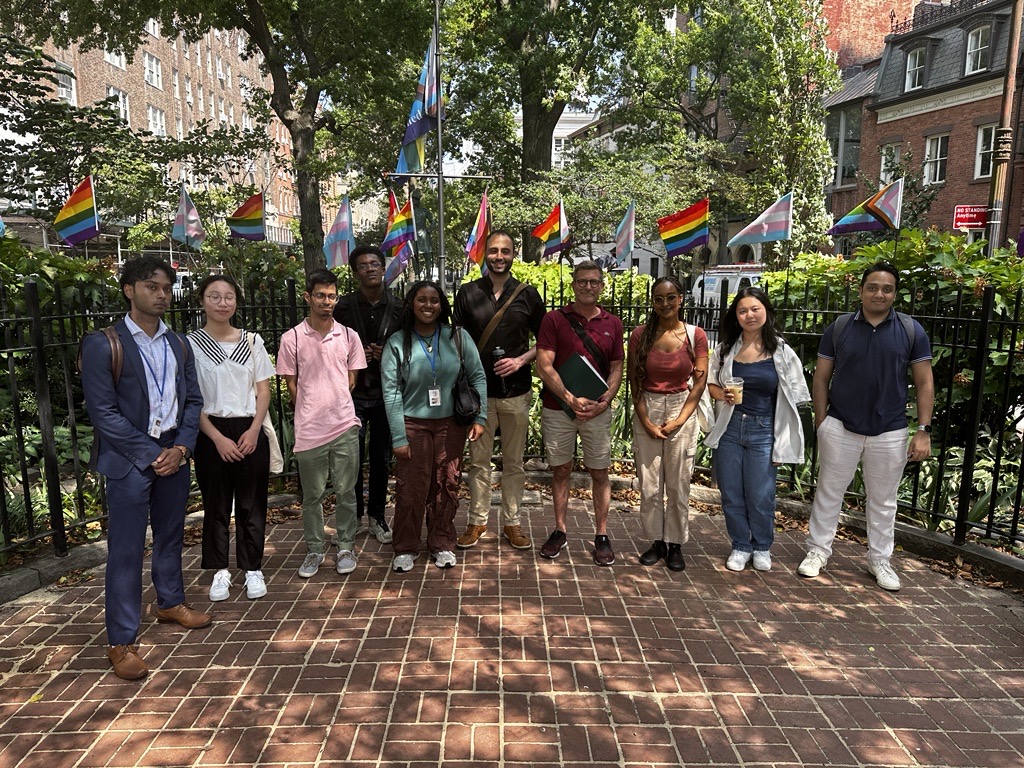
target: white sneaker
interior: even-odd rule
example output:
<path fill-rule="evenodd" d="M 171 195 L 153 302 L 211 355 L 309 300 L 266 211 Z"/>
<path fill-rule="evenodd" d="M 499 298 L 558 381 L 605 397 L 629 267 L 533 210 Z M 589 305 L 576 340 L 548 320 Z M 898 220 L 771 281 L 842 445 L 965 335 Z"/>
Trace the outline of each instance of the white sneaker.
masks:
<path fill-rule="evenodd" d="M 342 575 L 350 573 L 356 569 L 357 559 L 354 553 L 350 550 L 339 550 L 336 560 L 336 569 L 337 573 Z"/>
<path fill-rule="evenodd" d="M 303 578 L 309 578 L 313 576 L 317 573 L 320 566 L 324 560 L 324 554 L 309 552 L 306 556 L 303 562 L 298 569 L 298 575 Z"/>
<path fill-rule="evenodd" d="M 743 570 L 752 557 L 752 553 L 737 550 L 733 550 L 727 560 L 726 565 L 727 569 L 738 572 Z"/>
<path fill-rule="evenodd" d="M 800 576 L 807 578 L 814 578 L 820 575 L 820 571 L 827 565 L 827 559 L 816 551 L 811 551 L 805 557 L 798 567 L 797 572 Z"/>
<path fill-rule="evenodd" d="M 267 595 L 267 589 L 264 576 L 261 570 L 254 571 L 247 571 L 245 577 L 246 594 L 249 599 L 257 599 Z"/>
<path fill-rule="evenodd" d="M 230 594 L 231 574 L 229 570 L 225 569 L 220 569 L 215 574 L 209 592 L 209 599 L 214 602 L 227 600 Z"/>
<path fill-rule="evenodd" d="M 878 586 L 885 590 L 894 592 L 900 590 L 901 584 L 898 576 L 888 561 L 875 564 L 868 564 L 868 572 L 875 577 Z"/>
<path fill-rule="evenodd" d="M 455 566 L 457 562 L 455 554 L 452 551 L 444 550 L 434 554 L 436 568 L 449 568 Z"/>
<path fill-rule="evenodd" d="M 392 566 L 394 571 L 402 573 L 412 570 L 415 558 L 412 554 L 400 554 L 395 556 Z"/>
<path fill-rule="evenodd" d="M 385 544 L 391 543 L 393 539 L 392 533 L 385 519 L 378 522 L 375 518 L 369 518 L 368 525 L 368 529 L 380 543 Z"/>
<path fill-rule="evenodd" d="M 769 551 L 754 551 L 752 559 L 754 569 L 761 571 L 771 571 L 772 563 L 771 555 Z"/>

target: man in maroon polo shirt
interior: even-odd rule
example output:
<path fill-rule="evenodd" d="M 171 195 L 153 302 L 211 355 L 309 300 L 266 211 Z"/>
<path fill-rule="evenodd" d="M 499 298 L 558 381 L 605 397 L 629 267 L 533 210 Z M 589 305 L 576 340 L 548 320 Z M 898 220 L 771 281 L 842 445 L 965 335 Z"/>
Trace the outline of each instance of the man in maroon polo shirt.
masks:
<path fill-rule="evenodd" d="M 595 261 L 585 260 L 574 266 L 572 287 L 575 301 L 560 310 L 549 312 L 542 321 L 537 338 L 537 369 L 543 384 L 542 431 L 548 463 L 551 467 L 555 528 L 541 549 L 542 556 L 553 560 L 567 544 L 566 528 L 569 482 L 578 434 L 580 440 L 584 463 L 592 479 L 594 511 L 596 526 L 594 560 L 598 565 L 607 566 L 614 562 L 614 553 L 606 530 L 611 491 L 609 479 L 611 432 L 611 403 L 621 384 L 624 356 L 623 327 L 619 318 L 602 309 L 597 303 L 604 286 L 602 269 Z M 575 396 L 569 392 L 557 370 L 575 353 L 585 357 L 601 374 L 609 388 L 595 400 Z M 570 418 L 560 406 L 559 399 L 573 410 L 575 418 Z"/>

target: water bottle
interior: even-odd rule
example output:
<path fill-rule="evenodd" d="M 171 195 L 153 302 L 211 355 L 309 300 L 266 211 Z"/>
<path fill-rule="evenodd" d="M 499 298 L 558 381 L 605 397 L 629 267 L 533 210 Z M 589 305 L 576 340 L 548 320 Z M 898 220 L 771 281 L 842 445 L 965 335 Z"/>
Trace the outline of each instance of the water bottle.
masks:
<path fill-rule="evenodd" d="M 506 355 L 504 349 L 499 346 L 494 348 L 492 354 L 493 362 L 496 363 Z M 501 397 L 507 397 L 507 386 L 505 377 L 499 377 Z"/>

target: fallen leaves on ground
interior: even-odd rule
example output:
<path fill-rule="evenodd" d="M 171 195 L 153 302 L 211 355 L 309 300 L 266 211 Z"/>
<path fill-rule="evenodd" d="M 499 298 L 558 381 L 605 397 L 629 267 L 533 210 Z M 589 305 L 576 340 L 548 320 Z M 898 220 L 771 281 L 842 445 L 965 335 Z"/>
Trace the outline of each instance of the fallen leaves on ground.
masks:
<path fill-rule="evenodd" d="M 70 569 L 47 588 L 51 591 L 58 591 L 70 588 L 91 580 L 95 577 L 89 570 L 83 569 Z"/>

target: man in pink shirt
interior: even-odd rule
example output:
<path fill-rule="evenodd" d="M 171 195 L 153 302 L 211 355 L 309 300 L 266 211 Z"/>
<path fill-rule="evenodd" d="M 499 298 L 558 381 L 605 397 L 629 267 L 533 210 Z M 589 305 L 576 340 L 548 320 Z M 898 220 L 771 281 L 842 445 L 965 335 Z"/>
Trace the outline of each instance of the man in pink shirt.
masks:
<path fill-rule="evenodd" d="M 335 568 L 340 575 L 355 570 L 357 560 L 354 550 L 357 522 L 354 489 L 359 469 L 358 438 L 360 422 L 356 415 L 351 393 L 356 381 L 357 371 L 366 367 L 364 351 L 357 334 L 334 320 L 333 311 L 338 298 L 337 275 L 327 270 L 316 270 L 307 277 L 304 299 L 311 309 L 309 318 L 282 335 L 277 359 L 277 373 L 284 377 L 295 407 L 295 439 L 294 450 L 303 491 L 303 531 L 308 553 L 298 571 L 299 577 L 308 578 L 317 573 L 329 544 L 325 536 L 322 504 L 330 474 L 336 497 L 335 516 L 338 551 Z M 348 387 L 338 386 L 341 381 L 348 381 Z"/>

